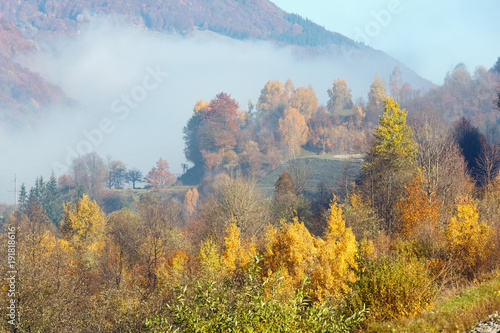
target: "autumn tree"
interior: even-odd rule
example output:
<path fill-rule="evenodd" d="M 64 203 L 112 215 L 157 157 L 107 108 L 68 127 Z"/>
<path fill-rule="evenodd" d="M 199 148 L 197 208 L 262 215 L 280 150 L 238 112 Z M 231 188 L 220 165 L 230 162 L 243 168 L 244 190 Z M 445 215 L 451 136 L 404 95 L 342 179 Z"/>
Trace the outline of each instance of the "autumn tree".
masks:
<path fill-rule="evenodd" d="M 415 165 L 414 161 L 417 147 L 413 139 L 411 130 L 406 123 L 407 112 L 398 105 L 391 97 L 384 101 L 384 113 L 380 118 L 380 123 L 374 132 L 374 141 L 366 157 L 362 172 L 363 192 L 367 199 L 373 204 L 376 211 L 386 224 L 383 228 L 390 233 L 396 230 L 397 213 L 396 204 L 404 194 L 405 188 L 415 170 Z"/>
<path fill-rule="evenodd" d="M 308 128 L 304 117 L 300 114 L 298 110 L 293 108 L 290 108 L 285 111 L 283 118 L 279 120 L 279 130 L 281 141 L 282 146 L 288 154 L 291 159 L 295 159 L 297 154 L 300 150 L 301 146 L 306 143 L 307 139 Z"/>
<path fill-rule="evenodd" d="M 236 138 L 238 133 L 239 123 L 239 116 L 238 114 L 239 104 L 227 94 L 222 92 L 210 101 L 204 114 L 204 122 L 201 130 L 202 136 L 200 139 L 200 150 L 204 150 L 216 152 L 222 149 L 229 150 L 233 149 L 236 144 Z"/>
<path fill-rule="evenodd" d="M 355 258 L 357 251 L 357 243 L 351 230 L 345 227 L 345 222 L 342 217 L 342 212 L 336 203 L 332 202 L 328 216 L 328 227 L 324 239 L 313 236 L 296 216 L 290 223 L 282 222 L 279 228 L 270 226 L 266 232 L 262 266 L 264 275 L 271 276 L 278 274 L 283 279 L 285 288 L 298 288 L 305 279 L 311 281 L 310 287 L 314 299 L 321 302 L 328 298 L 337 298 L 349 290 L 347 281 L 354 282 L 355 278 L 352 268 L 356 267 Z"/>
<path fill-rule="evenodd" d="M 348 88 L 346 81 L 342 79 L 336 79 L 333 83 L 333 87 L 327 90 L 329 98 L 327 106 L 329 112 L 338 116 L 339 112 L 347 109 L 351 109 L 353 105 L 352 98 L 352 92 L 350 88 Z"/>
<path fill-rule="evenodd" d="M 319 109 L 308 122 L 309 131 L 308 142 L 308 148 L 322 153 L 324 154 L 333 150 L 334 146 L 332 129 L 334 125 L 331 115 L 327 113 L 324 106 L 319 108 Z"/>
<path fill-rule="evenodd" d="M 236 272 L 242 272 L 248 268 L 249 264 L 253 261 L 257 254 L 256 244 L 240 238 L 240 230 L 235 223 L 231 223 L 226 230 L 226 236 L 224 239 L 224 247 L 222 255 L 222 260 L 228 273 L 233 274 Z"/>
<path fill-rule="evenodd" d="M 211 231 L 219 243 L 222 243 L 223 235 L 230 223 L 235 223 L 241 232 L 242 237 L 246 238 L 251 237 L 256 237 L 262 233 L 264 226 L 268 220 L 267 212 L 265 208 L 265 204 L 254 182 L 239 176 L 235 177 L 229 177 L 224 175 L 214 184 L 209 198 L 210 206 L 200 210 L 203 218 L 210 227 Z"/>
<path fill-rule="evenodd" d="M 157 193 L 151 193 L 141 199 L 139 206 L 139 214 L 142 222 L 138 231 L 141 237 L 138 251 L 145 268 L 144 272 L 146 287 L 153 290 L 156 289 L 158 280 L 158 271 L 162 269 L 167 253 L 176 249 L 175 234 L 181 220 L 181 206 L 178 201 L 170 197 L 164 197 Z"/>
<path fill-rule="evenodd" d="M 421 118 L 412 122 L 412 130 L 417 147 L 416 157 L 415 159 L 417 167 L 421 170 L 425 189 L 428 196 L 432 195 L 446 207 L 450 207 L 455 204 L 455 199 L 460 196 L 466 196 L 473 186 L 470 178 L 467 172 L 467 166 L 458 146 L 453 138 L 449 128 L 439 119 L 437 114 L 433 113 L 422 113 Z"/>
<path fill-rule="evenodd" d="M 91 201 L 89 197 L 85 194 L 74 203 L 69 201 L 64 207 L 64 217 L 59 227 L 63 235 L 70 243 L 74 247 L 92 263 L 95 257 L 96 251 L 102 246 L 102 242 L 105 232 L 105 215 L 95 201 Z"/>
<path fill-rule="evenodd" d="M 286 108 L 287 102 L 287 95 L 291 92 L 285 93 L 283 84 L 279 81 L 268 81 L 265 86 L 261 91 L 260 96 L 258 100 L 257 107 L 258 112 L 266 114 L 270 112 L 279 108 Z M 293 89 L 293 84 L 292 83 L 289 90 Z"/>
<path fill-rule="evenodd" d="M 327 220 L 328 226 L 323 239 L 317 240 L 318 254 L 318 262 L 311 272 L 311 286 L 314 291 L 314 295 L 320 302 L 327 298 L 334 298 L 338 299 L 350 290 L 348 284 L 353 283 L 356 279 L 353 269 L 357 268 L 356 259 L 358 246 L 351 228 L 346 228 L 346 224 L 343 218 L 342 210 L 334 199 L 330 205 Z"/>
<path fill-rule="evenodd" d="M 295 90 L 290 99 L 290 107 L 297 109 L 304 117 L 306 120 L 309 119 L 318 108 L 319 104 L 314 90 L 310 84 L 308 87 L 300 87 Z"/>
<path fill-rule="evenodd" d="M 195 213 L 195 212 L 197 208 L 199 198 L 199 194 L 197 188 L 193 188 L 188 190 L 185 196 L 183 204 L 183 213 L 186 218 L 188 218 Z"/>
<path fill-rule="evenodd" d="M 278 128 L 279 122 L 283 115 L 283 113 L 289 104 L 289 96 L 293 95 L 294 89 L 291 80 L 287 84 L 286 89 L 280 81 L 268 81 L 262 90 L 256 107 L 257 111 L 255 122 L 255 139 L 263 149 L 264 154 L 265 153 L 277 145 L 277 141 L 276 128 Z"/>
<path fill-rule="evenodd" d="M 265 238 L 266 242 L 262 265 L 264 266 L 262 271 L 265 276 L 272 276 L 277 273 L 283 279 L 285 288 L 291 291 L 300 286 L 300 283 L 306 279 L 313 270 L 317 263 L 318 249 L 316 242 L 316 238 L 310 233 L 303 223 L 299 222 L 299 220 L 296 216 L 291 223 L 283 223 L 280 228 L 272 227 L 268 228 Z"/>
<path fill-rule="evenodd" d="M 385 90 L 386 89 L 385 85 L 383 81 L 377 73 L 375 78 L 370 87 L 370 92 L 369 90 L 368 96 L 367 115 L 370 121 L 375 122 L 378 115 L 380 115 L 383 110 L 384 106 L 384 100 L 386 100 L 388 96 Z"/>
<path fill-rule="evenodd" d="M 239 111 L 239 104 L 227 94 L 223 92 L 219 94 L 208 103 L 199 100 L 195 106 L 193 115 L 184 129 L 184 139 L 186 143 L 185 152 L 186 158 L 195 164 L 182 179 L 186 180 L 188 178 L 201 181 L 206 168 L 213 169 L 221 164 L 225 157 L 231 155 L 231 151 L 235 148 L 240 132 L 240 128 L 244 121 L 242 114 Z"/>
<path fill-rule="evenodd" d="M 126 179 L 126 173 L 127 173 L 125 165 L 122 161 L 110 161 L 112 160 L 108 161 L 108 188 L 110 189 L 114 187 L 116 189 L 122 189 Z"/>
<path fill-rule="evenodd" d="M 108 228 L 107 242 L 111 243 L 101 253 L 100 263 L 101 265 L 101 271 L 106 281 L 119 289 L 123 281 L 129 279 L 136 282 L 138 278 L 134 276 L 127 276 L 127 272 L 132 272 L 134 268 L 140 267 L 143 263 L 140 251 L 141 244 L 144 240 L 144 234 L 137 231 L 142 231 L 141 227 L 143 224 L 139 215 L 127 209 L 123 209 L 109 214 L 107 222 Z"/>
<path fill-rule="evenodd" d="M 68 193 L 70 190 L 71 189 L 75 187 L 76 185 L 73 179 L 68 174 L 64 174 L 58 177 L 58 184 L 60 189 L 62 193 Z"/>
<path fill-rule="evenodd" d="M 402 79 L 402 74 L 401 70 L 399 66 L 395 66 L 395 67 L 389 78 L 389 82 L 390 92 L 393 97 L 397 100 L 399 101 L 401 98 L 401 92 L 403 84 Z"/>
<path fill-rule="evenodd" d="M 487 257 L 491 249 L 487 241 L 490 233 L 490 229 L 486 223 L 479 221 L 479 215 L 476 203 L 470 199 L 463 199 L 457 205 L 454 213 L 449 222 L 446 232 L 447 243 L 449 251 L 464 273 L 467 277 L 472 278 Z"/>
<path fill-rule="evenodd" d="M 261 151 L 260 151 L 258 143 L 250 139 L 245 145 L 243 151 L 240 155 L 240 163 L 242 172 L 249 178 L 256 177 L 261 173 L 264 161 L 264 157 Z"/>
<path fill-rule="evenodd" d="M 380 228 L 382 224 L 378 216 L 371 203 L 365 199 L 359 191 L 354 191 L 350 196 L 343 209 L 346 221 L 346 225 L 350 227 L 358 240 L 368 239 L 369 240 L 374 240 L 380 233 Z"/>
<path fill-rule="evenodd" d="M 407 194 L 402 200 L 397 203 L 400 213 L 401 223 L 398 229 L 398 233 L 407 239 L 421 239 L 429 241 L 437 240 L 436 233 L 438 230 L 438 221 L 440 217 L 439 210 L 439 205 L 434 200 L 432 195 L 428 196 L 423 186 L 423 180 L 417 173 L 413 178 L 412 182 L 407 187 Z"/>
<path fill-rule="evenodd" d="M 167 161 L 160 158 L 157 162 L 155 168 L 154 166 L 145 178 L 144 181 L 157 190 L 163 189 L 167 186 L 172 185 L 176 179 L 174 174 L 170 172 L 170 168 Z"/>

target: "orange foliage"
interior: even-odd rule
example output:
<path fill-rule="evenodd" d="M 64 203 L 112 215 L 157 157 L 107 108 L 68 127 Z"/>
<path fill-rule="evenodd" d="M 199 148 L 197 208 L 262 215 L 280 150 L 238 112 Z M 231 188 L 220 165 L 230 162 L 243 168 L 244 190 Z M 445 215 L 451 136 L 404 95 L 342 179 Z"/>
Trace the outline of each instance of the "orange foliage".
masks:
<path fill-rule="evenodd" d="M 154 166 L 145 178 L 146 182 L 156 189 L 159 189 L 170 185 L 174 183 L 176 179 L 173 173 L 170 172 L 169 163 L 161 158 L 157 162 L 155 168 Z"/>
<path fill-rule="evenodd" d="M 423 186 L 423 181 L 420 175 L 416 175 L 407 187 L 407 196 L 396 204 L 400 211 L 401 224 L 398 231 L 399 234 L 404 237 L 410 239 L 420 236 L 426 235 L 428 236 L 436 234 L 437 223 L 440 217 L 439 210 L 439 205 L 433 200 L 433 196 L 429 197 L 426 193 Z"/>

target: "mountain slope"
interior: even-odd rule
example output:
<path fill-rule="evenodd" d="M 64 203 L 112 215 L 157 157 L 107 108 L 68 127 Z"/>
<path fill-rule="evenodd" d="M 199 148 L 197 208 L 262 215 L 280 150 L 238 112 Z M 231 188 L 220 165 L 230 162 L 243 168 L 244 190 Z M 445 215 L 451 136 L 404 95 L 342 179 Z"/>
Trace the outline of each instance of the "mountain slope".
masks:
<path fill-rule="evenodd" d="M 31 40 L 26 39 L 18 28 L 10 22 L 3 18 L 0 18 L 0 108 L 9 111 L 0 113 L 0 117 L 12 124 L 17 125 L 21 125 L 27 122 L 32 116 L 32 111 L 48 106 L 64 98 L 64 96 L 60 88 L 43 80 L 38 74 L 34 73 L 23 67 L 18 63 L 14 59 L 16 55 L 36 50 L 36 44 Z"/>
<path fill-rule="evenodd" d="M 346 45 L 353 47 L 361 46 L 340 34 L 328 31 L 312 22 L 294 14 L 288 14 L 268 0 L 217 0 L 213 1 L 203 0 L 165 0 L 161 1 L 153 0 L 133 1 L 103 0 L 26 0 L 22 1 L 12 0 L 3 0 L 0 6 L 0 13 L 19 27 L 30 37 L 51 34 L 55 32 L 77 32 L 88 19 L 89 14 L 120 14 L 125 16 L 135 23 L 142 24 L 154 31 L 187 33 L 195 29 L 208 30 L 234 38 L 241 39 L 252 39 L 275 40 L 291 44 L 306 46 L 315 46 L 331 44 Z"/>

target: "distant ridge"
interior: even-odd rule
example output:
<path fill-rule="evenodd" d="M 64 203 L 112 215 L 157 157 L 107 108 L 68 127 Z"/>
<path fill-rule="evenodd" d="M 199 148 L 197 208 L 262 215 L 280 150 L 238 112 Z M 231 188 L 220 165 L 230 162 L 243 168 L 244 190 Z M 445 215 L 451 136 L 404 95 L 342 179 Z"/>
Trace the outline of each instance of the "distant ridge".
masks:
<path fill-rule="evenodd" d="M 188 33 L 195 29 L 207 30 L 238 39 L 250 39 L 273 40 L 293 45 L 317 47 L 335 44 L 341 46 L 360 47 L 361 45 L 338 33 L 329 31 L 307 19 L 295 14 L 287 13 L 268 0 L 163 0 L 122 1 L 114 0 L 52 0 L 48 1 L 30 0 L 3 0 L 0 6 L 0 13 L 6 18 L 17 25 L 29 38 L 57 33 L 70 33 L 78 31 L 88 19 L 88 14 L 119 14 L 125 16 L 134 23 L 144 25 L 150 30 L 166 32 Z"/>

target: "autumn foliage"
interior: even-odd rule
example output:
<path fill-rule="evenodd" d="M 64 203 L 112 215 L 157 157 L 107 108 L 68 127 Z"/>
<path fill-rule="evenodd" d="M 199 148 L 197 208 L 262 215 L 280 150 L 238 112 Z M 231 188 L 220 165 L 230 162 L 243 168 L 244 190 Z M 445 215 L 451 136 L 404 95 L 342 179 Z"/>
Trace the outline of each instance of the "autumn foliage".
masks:
<path fill-rule="evenodd" d="M 145 176 L 145 181 L 155 189 L 161 189 L 174 183 L 176 179 L 173 173 L 171 173 L 169 165 L 167 161 L 160 158 L 156 163 L 156 167 L 153 167 L 146 177 Z"/>

